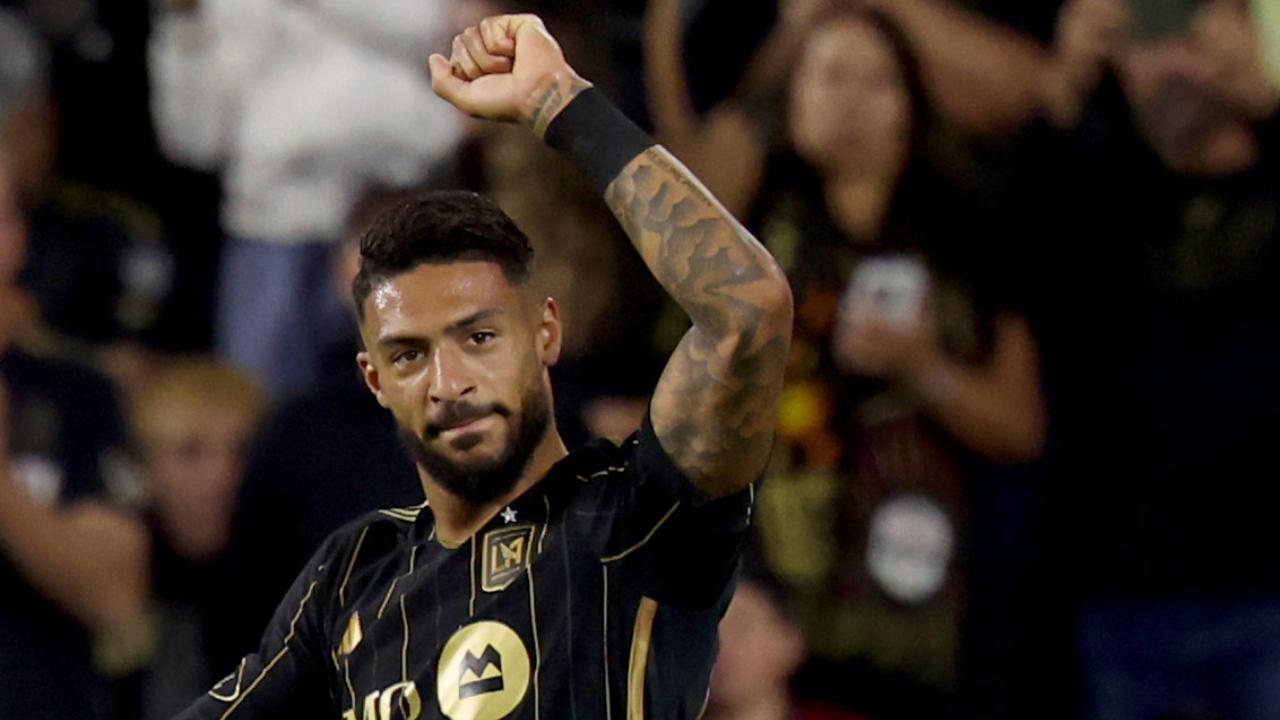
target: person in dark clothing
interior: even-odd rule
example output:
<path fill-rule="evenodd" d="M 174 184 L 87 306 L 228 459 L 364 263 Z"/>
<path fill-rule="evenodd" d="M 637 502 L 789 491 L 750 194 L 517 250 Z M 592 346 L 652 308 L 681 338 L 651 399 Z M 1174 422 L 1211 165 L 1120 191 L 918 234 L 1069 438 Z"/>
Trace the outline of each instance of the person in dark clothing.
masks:
<path fill-rule="evenodd" d="M 732 143 L 704 145 L 703 152 L 721 148 L 720 166 L 734 168 L 741 214 L 786 268 L 798 302 L 795 336 L 770 480 L 762 490 L 758 525 L 765 560 L 796 591 L 791 598 L 812 652 L 800 689 L 821 693 L 873 716 L 938 718 L 956 704 L 961 619 L 965 616 L 969 497 L 982 487 L 993 464 L 1027 462 L 1039 453 L 1045 428 L 1035 344 L 990 235 L 991 218 L 974 174 L 958 171 L 950 133 L 928 92 L 916 45 L 894 16 L 853 3 L 833 3 L 790 31 L 798 34 L 797 56 L 767 65 L 795 69 L 787 77 L 785 116 L 772 131 L 761 123 L 765 102 L 746 113 L 750 97 L 736 98 L 724 111 L 758 126 Z M 892 302 L 880 303 L 861 289 L 879 284 Z M 770 153 L 747 146 L 761 136 L 770 137 Z"/>
<path fill-rule="evenodd" d="M 0 703 L 11 713 L 31 717 L 109 718 L 113 704 L 107 676 L 132 670 L 146 656 L 148 636 L 144 614 L 147 591 L 145 530 L 127 507 L 137 496 L 137 478 L 127 454 L 120 411 L 111 383 L 82 364 L 22 348 L 20 342 L 34 315 L 15 280 L 26 256 L 26 222 L 17 205 L 4 158 L 0 154 L 0 588 Z"/>
<path fill-rule="evenodd" d="M 1041 332 L 1053 417 L 1057 486 L 1054 503 L 1064 578 L 1083 608 L 1077 628 L 1088 718 L 1276 717 L 1280 707 L 1280 575 L 1272 550 L 1280 540 L 1266 469 L 1273 465 L 1275 428 L 1280 428 L 1280 307 L 1272 297 L 1280 277 L 1280 92 L 1265 76 L 1257 34 L 1246 3 L 1224 0 L 1195 3 L 1181 20 L 1156 37 L 1145 32 L 1123 2 L 1075 0 L 1064 9 L 1058 35 L 1056 69 L 1046 83 L 1047 113 L 1021 141 L 1007 203 L 1043 294 L 1034 315 Z"/>
<path fill-rule="evenodd" d="M 124 379 L 128 367 L 139 364 L 139 346 L 156 341 L 155 331 L 173 286 L 174 264 L 160 219 L 149 208 L 125 196 L 86 184 L 82 177 L 68 174 L 59 164 L 64 149 L 58 140 L 71 129 L 59 117 L 58 72 L 67 70 L 50 61 L 50 51 L 27 18 L 16 11 L 0 7 L 0 44 L 7 50 L 0 58 L 0 148 L 10 156 L 19 201 L 28 220 L 30 243 L 22 280 L 39 306 L 42 325 L 61 344 L 87 355 L 85 359 Z M 114 147 L 124 144 L 118 136 L 99 145 Z M 86 113 L 101 122 L 100 113 Z"/>

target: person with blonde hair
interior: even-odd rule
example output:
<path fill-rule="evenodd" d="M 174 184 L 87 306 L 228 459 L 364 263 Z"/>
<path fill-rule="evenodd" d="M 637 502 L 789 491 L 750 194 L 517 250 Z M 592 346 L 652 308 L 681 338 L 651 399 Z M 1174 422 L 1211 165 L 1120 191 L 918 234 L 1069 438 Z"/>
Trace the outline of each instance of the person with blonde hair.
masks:
<path fill-rule="evenodd" d="M 148 493 L 153 547 L 152 565 L 158 643 L 142 685 L 142 718 L 170 718 L 196 693 L 216 679 L 210 671 L 211 644 L 216 642 L 226 574 L 220 566 L 229 541 L 234 510 L 243 477 L 246 453 L 266 403 L 261 388 L 230 364 L 209 357 L 195 356 L 165 361 L 133 398 L 130 424 L 140 448 Z"/>
<path fill-rule="evenodd" d="M 209 358 L 195 357 L 171 362 L 140 390 L 133 403 L 133 428 L 142 451 L 150 499 L 166 539 L 178 555 L 195 563 L 212 559 L 225 548 L 246 449 L 264 407 L 264 396 L 259 386 L 232 365 Z"/>

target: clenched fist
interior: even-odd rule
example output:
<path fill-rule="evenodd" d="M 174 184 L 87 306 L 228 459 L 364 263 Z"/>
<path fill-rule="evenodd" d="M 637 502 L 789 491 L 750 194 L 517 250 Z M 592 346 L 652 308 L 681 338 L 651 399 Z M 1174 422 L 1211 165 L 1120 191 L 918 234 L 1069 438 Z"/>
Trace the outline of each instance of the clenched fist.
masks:
<path fill-rule="evenodd" d="M 479 118 L 522 123 L 531 126 L 537 135 L 542 136 L 551 121 L 577 93 L 590 86 L 567 63 L 560 47 L 537 16 L 525 14 L 489 17 L 454 37 L 450 58 L 434 53 L 429 59 L 433 90 L 441 97 L 462 111 Z"/>

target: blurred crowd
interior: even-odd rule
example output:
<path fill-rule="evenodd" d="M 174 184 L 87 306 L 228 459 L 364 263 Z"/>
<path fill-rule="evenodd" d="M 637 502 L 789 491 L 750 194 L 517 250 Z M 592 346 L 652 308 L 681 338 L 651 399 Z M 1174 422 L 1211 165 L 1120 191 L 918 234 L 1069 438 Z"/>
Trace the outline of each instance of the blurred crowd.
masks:
<path fill-rule="evenodd" d="M 539 12 L 575 66 L 689 166 L 787 269 L 796 299 L 796 325 L 772 462 L 758 497 L 752 544 L 726 617 L 706 717 L 726 720 L 855 719 L 1273 720 L 1280 716 L 1280 545 L 1269 442 L 1280 433 L 1280 5 L 1264 0 L 157 0 L 0 0 L 0 707 L 16 718 L 166 719 L 237 666 L 306 559 L 328 533 L 368 509 L 419 504 L 423 494 L 391 420 L 364 388 L 353 360 L 358 341 L 349 299 L 361 232 L 383 208 L 422 188 L 466 188 L 491 195 L 535 242 L 538 280 L 560 303 L 567 328 L 565 357 L 553 372 L 558 426 L 570 445 L 598 435 L 622 439 L 640 425 L 654 381 L 686 322 L 644 270 L 608 211 L 575 169 L 520 128 L 471 122 L 432 95 L 424 59 L 485 14 Z"/>

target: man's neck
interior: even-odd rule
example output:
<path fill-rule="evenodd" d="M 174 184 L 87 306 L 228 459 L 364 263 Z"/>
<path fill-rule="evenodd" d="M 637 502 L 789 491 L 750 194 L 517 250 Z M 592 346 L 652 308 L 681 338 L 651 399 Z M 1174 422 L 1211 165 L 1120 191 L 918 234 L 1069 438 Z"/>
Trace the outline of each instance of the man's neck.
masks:
<path fill-rule="evenodd" d="M 474 504 L 451 492 L 436 482 L 419 466 L 418 473 L 436 524 L 436 537 L 443 544 L 450 547 L 460 545 L 482 528 L 504 508 L 541 481 L 555 464 L 568 454 L 567 448 L 552 422 L 546 435 L 534 450 L 521 476 L 508 492 L 494 500 L 483 504 Z"/>

